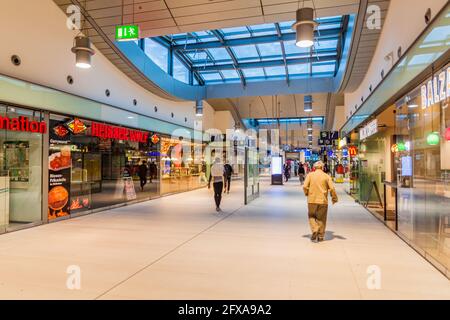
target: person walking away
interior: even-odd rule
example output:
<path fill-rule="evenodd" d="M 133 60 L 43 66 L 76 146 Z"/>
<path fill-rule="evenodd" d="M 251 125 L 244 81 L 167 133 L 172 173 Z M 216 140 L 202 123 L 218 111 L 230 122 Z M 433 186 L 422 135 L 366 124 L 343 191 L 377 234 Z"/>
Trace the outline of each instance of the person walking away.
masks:
<path fill-rule="evenodd" d="M 211 181 L 213 181 L 214 197 L 217 212 L 221 211 L 220 206 L 222 197 L 222 193 L 224 184 L 225 169 L 224 166 L 219 158 L 216 158 L 211 168 L 211 172 L 209 177 L 208 188 L 209 190 L 211 186 Z"/>
<path fill-rule="evenodd" d="M 233 170 L 232 166 L 228 163 L 227 162 L 224 166 L 225 174 L 225 181 L 224 194 L 225 192 L 229 194 L 230 190 L 232 174 L 233 174 Z"/>
<path fill-rule="evenodd" d="M 141 191 L 144 191 L 144 186 L 146 185 L 147 181 L 147 174 L 148 170 L 147 165 L 145 160 L 144 159 L 138 169 L 138 175 L 140 179 L 140 183 Z"/>
<path fill-rule="evenodd" d="M 301 162 L 298 169 L 298 174 L 301 186 L 302 185 L 303 185 L 305 178 L 305 169 L 303 164 Z"/>
<path fill-rule="evenodd" d="M 289 165 L 288 164 L 287 162 L 284 166 L 284 170 L 285 182 L 288 182 L 288 180 L 290 176 L 290 169 L 291 169 Z"/>
<path fill-rule="evenodd" d="M 318 240 L 319 242 L 324 240 L 327 217 L 328 205 L 328 193 L 332 194 L 331 195 L 333 205 L 338 202 L 338 198 L 331 177 L 323 171 L 324 165 L 322 161 L 317 161 L 314 165 L 315 171 L 308 174 L 303 187 L 304 192 L 308 199 L 308 213 L 309 221 L 312 233 L 311 241 Z"/>

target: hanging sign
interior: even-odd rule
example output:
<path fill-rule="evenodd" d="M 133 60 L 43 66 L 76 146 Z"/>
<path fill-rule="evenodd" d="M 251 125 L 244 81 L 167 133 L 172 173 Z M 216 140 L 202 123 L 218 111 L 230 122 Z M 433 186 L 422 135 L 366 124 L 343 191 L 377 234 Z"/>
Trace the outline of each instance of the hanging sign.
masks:
<path fill-rule="evenodd" d="M 374 119 L 362 128 L 359 131 L 359 139 L 362 140 L 363 140 L 372 135 L 377 133 L 378 131 L 378 123 L 377 119 Z"/>
<path fill-rule="evenodd" d="M 424 109 L 433 105 L 434 104 L 444 100 L 450 96 L 450 67 L 446 68 L 448 69 L 442 71 L 431 79 L 425 84 L 421 88 L 421 92 L 422 108 Z"/>
<path fill-rule="evenodd" d="M 131 41 L 138 40 L 139 38 L 139 26 L 137 25 L 118 25 L 120 26 L 116 26 L 116 32 L 115 37 L 116 41 Z"/>

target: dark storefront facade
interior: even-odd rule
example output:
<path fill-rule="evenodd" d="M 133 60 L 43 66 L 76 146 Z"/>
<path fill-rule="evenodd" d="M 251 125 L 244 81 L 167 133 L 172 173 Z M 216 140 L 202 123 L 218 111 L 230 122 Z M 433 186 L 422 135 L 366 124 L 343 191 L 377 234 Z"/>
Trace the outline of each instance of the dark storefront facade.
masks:
<path fill-rule="evenodd" d="M 151 199 L 159 196 L 159 147 L 160 137 L 157 133 L 128 128 L 74 117 L 51 114 L 49 126 L 49 178 L 48 219 L 50 220 L 91 210 L 122 204 L 130 201 Z M 140 166 L 144 164 L 146 169 L 141 172 Z M 141 180 L 146 182 L 141 188 Z M 145 178 L 141 179 L 144 171 Z"/>

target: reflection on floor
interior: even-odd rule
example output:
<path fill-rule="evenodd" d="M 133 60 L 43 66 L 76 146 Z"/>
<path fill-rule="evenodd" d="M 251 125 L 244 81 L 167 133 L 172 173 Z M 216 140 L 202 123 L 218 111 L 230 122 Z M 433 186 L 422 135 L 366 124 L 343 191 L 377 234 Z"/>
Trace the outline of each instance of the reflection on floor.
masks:
<path fill-rule="evenodd" d="M 323 243 L 312 243 L 306 215 L 306 202 L 296 179 L 283 186 L 273 186 L 263 183 L 261 197 L 244 207 L 242 182 L 235 183 L 230 194 L 223 195 L 223 213 L 216 214 L 211 190 L 203 189 L 175 195 L 95 214 L 0 236 L 0 298 L 57 299 L 265 299 L 344 299 L 399 298 L 450 299 L 450 281 L 365 210 L 343 192 L 339 192 L 341 203 L 330 208 L 326 239 Z M 80 271 L 80 289 L 69 290 L 67 284 L 77 283 L 78 267 Z"/>

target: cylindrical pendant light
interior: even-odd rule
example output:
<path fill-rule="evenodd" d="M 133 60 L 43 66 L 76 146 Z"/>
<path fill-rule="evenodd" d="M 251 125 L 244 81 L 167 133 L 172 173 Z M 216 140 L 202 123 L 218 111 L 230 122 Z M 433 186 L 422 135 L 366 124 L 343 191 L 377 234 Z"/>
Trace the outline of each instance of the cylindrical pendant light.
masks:
<path fill-rule="evenodd" d="M 196 116 L 199 117 L 203 116 L 203 101 L 201 100 L 196 100 L 196 107 L 195 105 Z"/>
<path fill-rule="evenodd" d="M 75 42 L 74 46 L 71 50 L 76 56 L 76 65 L 78 68 L 87 69 L 91 67 L 91 56 L 95 54 L 95 52 L 91 47 L 91 43 L 89 38 L 83 35 L 80 35 L 75 38 Z"/>
<path fill-rule="evenodd" d="M 303 48 L 307 48 L 311 47 L 314 43 L 314 31 L 317 24 L 314 20 L 314 8 L 305 7 L 304 8 L 298 9 L 296 13 L 296 22 L 292 25 L 292 29 L 296 32 L 296 46 Z"/>

